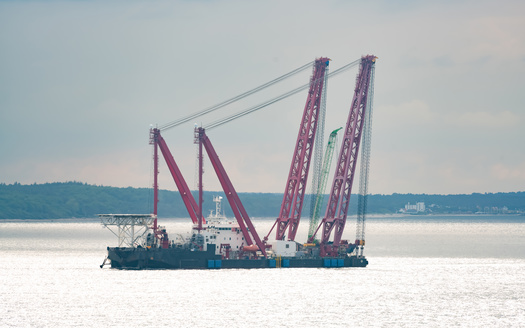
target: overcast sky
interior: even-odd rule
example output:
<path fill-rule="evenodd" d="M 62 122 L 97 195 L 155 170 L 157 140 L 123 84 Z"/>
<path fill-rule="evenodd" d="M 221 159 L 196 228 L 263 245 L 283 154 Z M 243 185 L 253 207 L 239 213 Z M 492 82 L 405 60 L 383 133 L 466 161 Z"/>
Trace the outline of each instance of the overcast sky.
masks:
<path fill-rule="evenodd" d="M 330 57 L 330 71 L 368 54 L 377 55 L 369 193 L 437 193 L 508 192 L 525 190 L 525 1 L 204 1 L 0 1 L 0 183 L 38 183 L 74 180 L 98 185 L 148 187 L 152 184 L 149 124 L 163 124 L 215 104 L 268 81 L 321 56 Z M 238 192 L 283 192 L 306 95 L 305 91 L 278 104 L 212 130 L 208 133 Z M 194 123 L 208 123 L 308 82 L 311 69 L 251 100 L 245 100 L 232 108 L 162 132 L 190 186 L 194 186 L 195 166 Z M 352 70 L 328 81 L 326 135 L 346 122 L 357 70 Z M 207 190 L 221 189 L 208 161 L 204 183 Z M 176 186 L 161 162 L 160 188 L 174 190 Z"/>

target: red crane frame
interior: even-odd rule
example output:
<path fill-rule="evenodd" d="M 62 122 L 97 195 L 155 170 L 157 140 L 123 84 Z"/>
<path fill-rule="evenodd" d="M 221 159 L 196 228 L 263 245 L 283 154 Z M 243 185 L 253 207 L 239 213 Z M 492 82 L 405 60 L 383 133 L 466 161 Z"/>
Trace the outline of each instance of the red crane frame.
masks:
<path fill-rule="evenodd" d="M 190 190 L 165 141 L 161 135 L 159 129 L 155 128 L 150 130 L 150 144 L 153 144 L 155 148 L 159 146 L 171 174 L 176 184 L 180 194 L 187 209 L 191 219 L 194 224 L 198 224 L 198 219 L 201 218 L 202 222 L 206 223 L 200 212 L 200 210 Z M 154 214 L 156 214 L 158 199 L 158 192 L 154 192 Z M 158 165 L 156 160 L 155 163 L 155 170 L 154 175 L 157 176 L 158 172 Z M 154 187 L 157 187 L 157 177 L 154 180 Z M 157 153 L 156 148 L 153 154 Z"/>
<path fill-rule="evenodd" d="M 376 56 L 368 55 L 362 57 L 350 110 L 345 129 L 345 133 L 333 182 L 325 216 L 313 236 L 323 225 L 320 252 L 322 256 L 337 256 L 339 252 L 339 247 L 341 240 L 347 217 L 352 187 L 358 155 L 362 131 L 364 123 L 365 113 L 372 68 L 376 60 Z M 333 243 L 329 243 L 331 232 L 335 229 Z"/>
<path fill-rule="evenodd" d="M 161 240 L 162 248 L 168 248 L 169 244 L 168 236 L 165 230 L 158 229 L 157 220 L 158 190 L 158 149 L 159 147 L 165 159 L 170 172 L 176 184 L 180 194 L 187 209 L 191 219 L 194 224 L 198 223 L 200 228 L 205 221 L 202 215 L 202 210 L 197 204 L 191 192 L 166 143 L 160 133 L 160 130 L 156 128 L 152 128 L 150 131 L 150 144 L 154 144 L 154 214 L 155 216 L 153 230 L 156 237 Z"/>
<path fill-rule="evenodd" d="M 248 247 L 249 246 L 253 245 L 252 236 L 257 246 L 265 258 L 266 254 L 265 246 L 259 237 L 235 189 L 207 135 L 204 128 L 199 127 L 195 129 L 195 138 L 199 145 L 203 145 L 206 151 L 223 189 L 236 219 L 240 227 Z M 202 174 L 202 170 L 200 170 L 200 174 Z"/>
<path fill-rule="evenodd" d="M 163 230 L 159 230 L 157 223 L 158 183 L 157 184 L 158 166 L 158 155 L 157 146 L 161 150 L 187 210 L 193 223 L 198 225 L 198 229 L 201 230 L 205 220 L 202 214 L 202 145 L 205 148 L 236 218 L 248 247 L 253 245 L 252 236 L 257 246 L 266 258 L 266 252 L 265 247 L 258 235 L 227 174 L 219 158 L 203 128 L 195 128 L 195 138 L 199 145 L 199 205 L 195 200 L 165 141 L 161 135 L 159 129 L 155 128 L 150 130 L 150 144 L 154 144 L 154 211 L 155 217 L 153 229 L 155 234 L 162 242 L 163 248 L 167 248 L 169 244 L 167 233 Z"/>
<path fill-rule="evenodd" d="M 353 97 L 335 175 L 325 216 L 313 235 L 323 226 L 321 244 L 321 256 L 337 256 L 346 221 L 364 121 L 372 68 L 377 57 L 369 55 L 362 57 Z M 324 85 L 326 69 L 330 59 L 322 57 L 315 61 L 308 96 L 301 123 L 279 216 L 263 241 L 266 241 L 272 230 L 277 224 L 276 240 L 284 240 L 286 230 L 289 226 L 288 240 L 294 240 L 300 219 L 312 151 L 316 132 L 322 92 Z M 157 176 L 158 172 L 158 146 L 162 153 L 193 223 L 198 225 L 200 230 L 205 220 L 202 215 L 202 145 L 205 148 L 236 218 L 248 246 L 253 246 L 251 235 L 259 249 L 266 258 L 265 245 L 260 239 L 225 170 L 203 127 L 195 129 L 195 139 L 199 146 L 199 205 L 195 200 L 158 128 L 150 129 L 150 144 L 154 144 L 154 214 L 157 215 L 158 192 Z M 162 247 L 167 248 L 169 244 L 166 231 L 158 229 L 156 216 L 153 226 L 155 236 L 162 240 Z M 335 227 L 334 241 L 329 243 L 330 234 Z"/>
<path fill-rule="evenodd" d="M 301 215 L 314 140 L 317 129 L 317 125 L 321 103 L 322 92 L 324 85 L 326 69 L 329 64 L 329 58 L 322 57 L 315 60 L 314 65 L 313 72 L 310 83 L 310 87 L 299 130 L 296 144 L 282 202 L 279 216 L 274 224 L 265 238 L 265 242 L 272 231 L 277 224 L 276 236 L 276 240 L 284 240 L 286 230 L 289 226 L 288 240 L 294 241 Z"/>

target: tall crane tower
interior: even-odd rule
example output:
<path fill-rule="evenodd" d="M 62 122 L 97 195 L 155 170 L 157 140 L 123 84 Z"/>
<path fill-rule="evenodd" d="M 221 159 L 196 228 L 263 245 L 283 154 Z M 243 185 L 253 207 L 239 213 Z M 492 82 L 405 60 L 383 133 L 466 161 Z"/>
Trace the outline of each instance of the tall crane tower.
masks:
<path fill-rule="evenodd" d="M 372 70 L 376 60 L 375 56 L 369 55 L 361 58 L 360 66 L 349 114 L 344 132 L 345 132 L 340 151 L 333 183 L 330 194 L 326 213 L 316 232 L 322 227 L 322 235 L 320 247 L 320 252 L 321 256 L 338 256 L 340 249 L 342 235 L 346 222 L 349 206 L 352 187 L 360 144 L 365 118 L 369 93 L 369 88 L 372 77 Z M 330 237 L 333 230 L 335 230 L 334 235 L 333 242 L 329 242 Z"/>
<path fill-rule="evenodd" d="M 266 240 L 273 229 L 277 224 L 276 235 L 276 240 L 284 240 L 287 227 L 289 229 L 288 236 L 288 240 L 294 241 L 296 235 L 301 213 L 303 203 L 313 146 L 317 129 L 318 118 L 321 105 L 325 75 L 329 62 L 328 58 L 323 57 L 315 60 L 309 91 L 301 122 L 287 182 L 279 215 L 265 239 Z"/>
<path fill-rule="evenodd" d="M 365 241 L 365 227 L 367 210 L 368 190 L 368 180 L 370 168 L 370 156 L 371 146 L 372 124 L 373 99 L 374 91 L 375 66 L 372 66 L 371 73 L 371 78 L 366 109 L 366 115 L 363 129 L 362 146 L 360 165 L 360 171 L 358 201 L 356 229 L 356 239 L 355 243 L 357 256 L 363 256 Z"/>

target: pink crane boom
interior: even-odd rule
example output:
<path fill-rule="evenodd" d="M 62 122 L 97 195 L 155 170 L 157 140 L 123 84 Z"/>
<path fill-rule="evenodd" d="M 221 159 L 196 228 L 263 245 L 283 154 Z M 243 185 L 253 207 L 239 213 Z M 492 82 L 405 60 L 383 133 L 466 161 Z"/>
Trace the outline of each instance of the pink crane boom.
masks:
<path fill-rule="evenodd" d="M 276 240 L 284 240 L 286 230 L 289 226 L 288 240 L 294 240 L 296 235 L 301 213 L 305 191 L 313 145 L 317 128 L 322 92 L 325 80 L 325 75 L 329 62 L 328 58 L 323 57 L 315 60 L 307 99 L 300 125 L 298 136 L 287 181 L 279 215 L 274 224 L 265 238 L 266 241 L 273 229 L 277 224 L 276 235 Z"/>
<path fill-rule="evenodd" d="M 339 248 L 343 231 L 345 226 L 349 205 L 352 187 L 358 155 L 360 143 L 365 117 L 365 113 L 371 78 L 372 68 L 376 60 L 375 56 L 369 55 L 361 58 L 361 62 L 350 110 L 345 129 L 345 133 L 332 186 L 325 216 L 314 234 L 314 236 L 322 225 L 321 249 L 320 250 L 321 256 L 337 256 L 339 252 Z M 329 243 L 331 232 L 335 229 L 333 243 Z"/>
<path fill-rule="evenodd" d="M 207 153 L 211 163 L 215 171 L 230 205 L 248 247 L 256 245 L 258 249 L 265 258 L 266 256 L 266 250 L 264 245 L 257 233 L 241 201 L 216 152 L 204 130 L 201 126 L 200 128 L 195 128 L 195 140 L 199 145 L 203 145 Z M 255 245 L 253 244 L 251 236 L 255 241 Z M 202 169 L 200 169 L 200 174 L 202 174 Z"/>
<path fill-rule="evenodd" d="M 158 162 L 157 147 L 160 149 L 179 191 L 193 224 L 198 224 L 199 231 L 206 222 L 202 215 L 202 160 L 199 170 L 199 206 L 195 200 L 166 143 L 162 137 L 159 129 L 155 128 L 150 130 L 150 143 L 154 145 L 154 214 L 157 215 L 158 192 L 157 176 L 158 170 Z M 220 160 L 203 128 L 196 128 L 195 133 L 195 140 L 199 145 L 200 150 L 203 145 L 207 152 L 228 200 L 243 234 L 245 240 L 248 246 L 256 246 L 263 256 L 266 256 L 266 250 L 238 196 Z M 163 248 L 167 248 L 169 243 L 166 232 L 158 228 L 157 223 L 157 219 L 155 218 L 153 227 L 154 233 L 162 242 Z M 199 152 L 199 158 L 202 159 L 202 152 Z M 255 241 L 255 245 L 253 244 L 252 237 Z"/>
<path fill-rule="evenodd" d="M 284 240 L 287 228 L 289 241 L 295 240 L 300 219 L 314 142 L 317 129 L 323 91 L 328 72 L 329 58 L 323 57 L 315 60 L 306 103 L 300 125 L 296 144 L 281 206 L 279 216 L 263 241 L 259 237 L 226 172 L 206 133 L 204 128 L 195 128 L 195 142 L 199 144 L 199 204 L 195 200 L 158 128 L 150 129 L 150 143 L 154 145 L 154 214 L 157 215 L 158 192 L 157 176 L 158 172 L 158 149 L 160 149 L 192 221 L 201 230 L 206 222 L 202 214 L 202 150 L 204 146 L 235 216 L 250 251 L 259 251 L 266 257 L 266 241 L 276 225 L 276 240 Z M 360 66 L 340 153 L 325 215 L 312 237 L 312 240 L 322 226 L 322 235 L 320 249 L 320 256 L 338 256 L 341 244 L 348 244 L 341 240 L 346 221 L 359 148 L 364 124 L 373 68 L 377 57 L 368 55 L 336 71 L 341 71 L 360 62 Z M 156 237 L 161 240 L 163 248 L 167 248 L 169 244 L 167 233 L 158 227 L 156 217 L 153 228 Z M 212 124 L 212 128 L 254 111 L 252 107 L 249 110 Z M 333 229 L 335 229 L 333 242 L 328 242 Z M 259 106 L 255 109 L 263 108 Z"/>
<path fill-rule="evenodd" d="M 201 225 L 204 221 L 201 208 L 197 204 L 190 190 L 165 141 L 161 135 L 159 129 L 154 128 L 150 130 L 150 142 L 154 147 L 154 214 L 155 216 L 153 230 L 155 236 L 161 240 L 163 249 L 168 247 L 169 240 L 166 232 L 158 229 L 157 222 L 158 187 L 157 179 L 158 171 L 158 149 L 159 147 L 165 159 L 170 172 L 175 182 L 192 221 L 195 224 L 199 223 Z"/>

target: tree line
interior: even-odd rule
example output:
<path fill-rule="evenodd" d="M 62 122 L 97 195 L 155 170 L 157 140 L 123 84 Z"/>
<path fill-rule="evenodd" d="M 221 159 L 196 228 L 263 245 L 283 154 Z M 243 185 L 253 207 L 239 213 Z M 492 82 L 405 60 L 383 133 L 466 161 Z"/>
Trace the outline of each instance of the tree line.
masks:
<path fill-rule="evenodd" d="M 94 218 L 98 214 L 121 213 L 140 214 L 151 213 L 153 206 L 153 190 L 148 188 L 125 188 L 91 185 L 79 182 L 51 183 L 23 185 L 19 183 L 9 184 L 0 184 L 0 219 L 48 219 L 71 218 Z M 472 213 L 504 208 L 509 212 L 525 212 L 525 192 L 512 192 L 508 193 L 480 193 L 453 195 L 405 194 L 382 195 L 378 194 L 368 195 L 368 214 L 392 214 L 397 212 L 408 203 L 424 202 L 427 208 L 434 213 Z M 278 217 L 284 194 L 276 193 L 239 193 L 242 203 L 251 217 Z M 178 191 L 159 190 L 158 217 L 189 217 Z M 222 206 L 227 217 L 234 217 L 223 192 L 204 191 L 203 213 L 206 217 L 215 207 L 212 196 L 224 196 Z M 350 215 L 356 214 L 357 202 L 357 195 L 351 195 Z M 302 217 L 308 217 L 310 213 L 309 197 L 305 198 Z M 323 210 L 329 197 L 325 194 Z M 193 195 L 197 200 L 197 192 Z"/>

